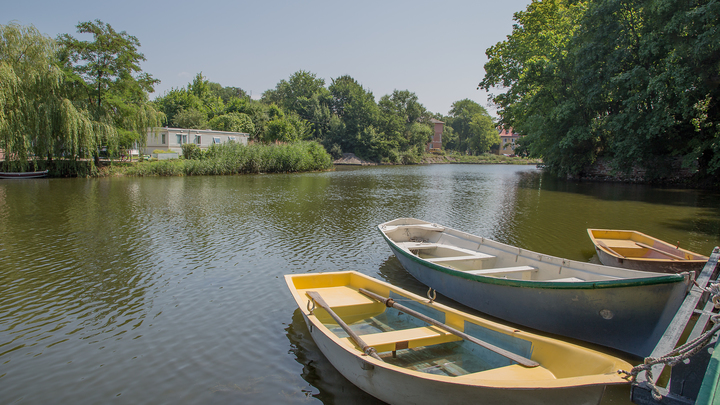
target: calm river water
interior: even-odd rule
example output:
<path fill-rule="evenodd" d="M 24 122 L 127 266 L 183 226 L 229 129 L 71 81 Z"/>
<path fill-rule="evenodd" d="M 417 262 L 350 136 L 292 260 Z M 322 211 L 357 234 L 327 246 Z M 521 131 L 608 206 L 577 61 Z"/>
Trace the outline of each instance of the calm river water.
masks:
<path fill-rule="evenodd" d="M 28 404 L 83 404 L 116 403 L 188 404 L 279 403 L 365 404 L 378 402 L 342 379 L 317 350 L 285 285 L 283 274 L 330 271 L 356 270 L 422 294 L 426 290 L 403 270 L 374 226 L 397 217 L 415 217 L 544 253 L 578 260 L 597 261 L 585 228 L 591 227 L 636 229 L 707 255 L 720 241 L 720 200 L 717 193 L 617 184 L 567 182 L 544 176 L 533 166 L 431 165 L 427 166 L 351 168 L 322 173 L 166 178 L 57 179 L 0 181 L 0 402 Z M 603 402 L 627 402 L 628 387 L 609 392 Z"/>

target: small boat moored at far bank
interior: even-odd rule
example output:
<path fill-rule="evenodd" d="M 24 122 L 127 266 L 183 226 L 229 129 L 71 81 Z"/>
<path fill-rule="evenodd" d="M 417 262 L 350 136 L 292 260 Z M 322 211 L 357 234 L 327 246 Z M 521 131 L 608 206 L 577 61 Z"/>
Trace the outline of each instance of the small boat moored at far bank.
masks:
<path fill-rule="evenodd" d="M 600 261 L 604 265 L 626 268 L 636 270 L 670 273 L 677 273 L 685 271 L 701 271 L 708 259 L 708 257 L 687 250 L 634 230 L 587 229 L 588 233 L 594 245 Z"/>
<path fill-rule="evenodd" d="M 40 178 L 47 177 L 48 173 L 48 169 L 43 171 L 25 172 L 0 172 L 0 179 L 27 179 Z"/>
<path fill-rule="evenodd" d="M 629 383 L 616 371 L 629 369 L 631 365 L 616 357 L 559 340 L 525 332 L 458 311 L 357 272 L 285 274 L 286 282 L 303 316 L 312 337 L 323 354 L 344 377 L 364 391 L 390 404 L 474 403 L 481 399 L 482 404 L 528 403 L 539 404 L 555 404 L 559 403 L 598 404 L 606 386 Z"/>
<path fill-rule="evenodd" d="M 617 349 L 641 357 L 649 355 L 669 324 L 692 284 L 690 273 L 668 274 L 637 271 L 559 258 L 530 251 L 413 218 L 402 218 L 380 224 L 378 228 L 393 252 L 405 269 L 419 281 L 452 299 L 477 310 L 509 322 Z"/>

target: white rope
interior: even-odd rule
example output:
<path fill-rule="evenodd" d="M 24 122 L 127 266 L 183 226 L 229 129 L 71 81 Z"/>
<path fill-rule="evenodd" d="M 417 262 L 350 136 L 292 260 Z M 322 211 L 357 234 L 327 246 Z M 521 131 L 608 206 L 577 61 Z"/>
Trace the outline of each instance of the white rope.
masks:
<path fill-rule="evenodd" d="M 618 370 L 618 374 L 625 374 L 625 378 L 635 382 L 639 373 L 645 370 L 647 378 L 647 384 L 650 386 L 653 398 L 657 401 L 661 400 L 662 396 L 658 388 L 653 381 L 652 366 L 659 364 L 663 364 L 673 366 L 691 357 L 702 350 L 712 339 L 715 334 L 720 330 L 720 314 L 711 316 L 710 320 L 715 324 L 712 328 L 696 338 L 678 347 L 667 354 L 658 358 L 648 357 L 644 359 L 644 363 L 634 367 L 629 372 L 624 370 Z M 704 290 L 712 295 L 712 301 L 715 308 L 720 308 L 720 283 L 714 283 Z"/>

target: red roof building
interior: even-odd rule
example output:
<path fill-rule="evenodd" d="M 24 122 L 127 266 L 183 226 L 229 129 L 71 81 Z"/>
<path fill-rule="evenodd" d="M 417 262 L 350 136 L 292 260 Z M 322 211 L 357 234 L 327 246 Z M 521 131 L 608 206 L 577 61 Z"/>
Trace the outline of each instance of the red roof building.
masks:
<path fill-rule="evenodd" d="M 518 133 L 514 132 L 512 128 L 505 129 L 501 127 L 499 129 L 500 143 L 500 147 L 497 152 L 497 154 L 502 155 L 515 155 L 515 149 L 517 145 L 517 141 L 523 136 Z"/>

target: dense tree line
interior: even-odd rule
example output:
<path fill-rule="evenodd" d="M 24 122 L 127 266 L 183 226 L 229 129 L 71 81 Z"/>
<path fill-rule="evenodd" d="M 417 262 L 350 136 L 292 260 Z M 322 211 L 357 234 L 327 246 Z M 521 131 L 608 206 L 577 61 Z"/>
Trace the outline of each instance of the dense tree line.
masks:
<path fill-rule="evenodd" d="M 418 162 L 433 134 L 432 118 L 446 122 L 443 148 L 475 154 L 487 152 L 491 147 L 499 145 L 499 138 L 493 121 L 485 108 L 468 99 L 456 102 L 447 116 L 431 113 L 419 101 L 417 95 L 407 90 L 396 90 L 391 94 L 382 96 L 377 103 L 372 92 L 365 88 L 355 79 L 347 75 L 336 78 L 327 86 L 324 80 L 307 71 L 300 70 L 277 84 L 275 88 L 265 91 L 260 100 L 251 100 L 242 89 L 223 87 L 217 83 L 210 82 L 200 73 L 184 88 L 171 90 L 154 101 L 157 108 L 166 114 L 168 126 L 236 131 L 250 133 L 253 139 L 261 142 L 312 140 L 319 142 L 336 158 L 348 151 L 368 160 L 398 163 Z"/>
<path fill-rule="evenodd" d="M 471 154 L 484 153 L 500 143 L 494 121 L 483 107 L 468 99 L 456 102 L 447 116 L 430 112 L 420 103 L 416 94 L 407 90 L 397 90 L 376 100 L 372 92 L 350 76 L 340 76 L 326 86 L 325 80 L 308 71 L 300 70 L 262 94 L 261 100 L 252 100 L 242 89 L 211 82 L 200 73 L 184 88 L 174 88 L 151 102 L 149 95 L 159 81 L 140 69 L 140 62 L 145 60 L 136 37 L 98 20 L 79 23 L 76 28 L 79 34 L 91 34 L 93 40 L 83 41 L 65 33 L 54 39 L 42 35 L 32 26 L 27 27 L 12 23 L 0 27 L 0 148 L 4 153 L 3 170 L 22 171 L 43 168 L 53 161 L 74 162 L 93 160 L 97 163 L 102 153 L 116 156 L 120 149 L 146 144 L 146 128 L 161 126 L 231 131 L 249 133 L 255 142 L 281 142 L 316 141 L 336 158 L 348 151 L 368 160 L 401 163 L 418 162 L 433 134 L 432 118 L 445 121 L 444 148 Z"/>
<path fill-rule="evenodd" d="M 601 158 L 608 159 L 618 171 L 628 170 L 636 164 L 649 169 L 650 175 L 663 176 L 668 158 L 681 157 L 686 168 L 696 166 L 701 178 L 718 180 L 720 172 L 720 0 L 555 0 L 533 1 L 524 11 L 516 13 L 513 32 L 508 38 L 487 50 L 489 61 L 485 66 L 486 74 L 479 86 L 485 89 L 502 89 L 493 99 L 500 108 L 502 123 L 529 135 L 523 139 L 523 146 L 532 156 L 542 158 L 549 169 L 559 174 L 577 175 Z"/>

